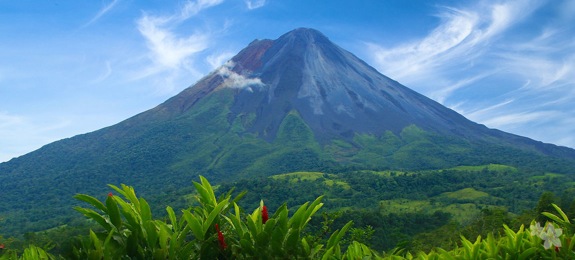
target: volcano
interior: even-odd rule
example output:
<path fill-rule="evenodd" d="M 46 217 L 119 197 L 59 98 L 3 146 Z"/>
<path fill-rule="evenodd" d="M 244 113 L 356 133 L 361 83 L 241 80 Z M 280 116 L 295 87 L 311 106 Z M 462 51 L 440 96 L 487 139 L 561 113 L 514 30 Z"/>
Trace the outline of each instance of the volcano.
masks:
<path fill-rule="evenodd" d="M 154 108 L 112 126 L 49 144 L 33 152 L 0 164 L 0 190 L 4 199 L 0 204 L 0 216 L 12 210 L 40 210 L 45 215 L 52 211 L 69 210 L 73 194 L 103 192 L 107 184 L 126 183 L 135 186 L 143 195 L 166 196 L 188 185 L 201 174 L 215 182 L 297 171 L 339 171 L 343 169 L 437 169 L 462 165 L 478 165 L 497 163 L 563 173 L 572 172 L 575 167 L 575 150 L 536 141 L 480 125 L 385 76 L 349 52 L 337 46 L 321 33 L 313 29 L 301 28 L 287 33 L 275 40 L 255 40 L 222 66 L 180 93 Z M 47 189 L 58 190 L 57 195 L 43 196 Z M 44 205 L 60 205 L 47 210 Z"/>

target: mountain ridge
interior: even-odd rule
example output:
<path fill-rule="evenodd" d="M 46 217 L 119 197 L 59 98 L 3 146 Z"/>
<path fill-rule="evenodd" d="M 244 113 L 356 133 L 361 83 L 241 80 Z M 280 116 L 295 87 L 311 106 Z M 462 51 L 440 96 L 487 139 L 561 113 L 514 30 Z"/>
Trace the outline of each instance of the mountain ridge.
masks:
<path fill-rule="evenodd" d="M 437 169 L 466 165 L 506 164 L 532 170 L 567 173 L 575 173 L 575 149 L 547 144 L 480 125 L 383 75 L 363 61 L 333 43 L 321 33 L 312 29 L 300 28 L 285 34 L 274 40 L 255 40 L 225 64 L 181 92 L 155 107 L 112 126 L 52 143 L 28 154 L 0 164 L 0 190 L 5 201 L 0 201 L 0 215 L 16 212 L 32 212 L 46 215 L 49 223 L 56 221 L 48 215 L 70 209 L 72 194 L 103 192 L 107 184 L 128 183 L 150 198 L 176 199 L 168 196 L 186 187 L 199 173 L 217 182 L 298 171 L 344 171 L 348 169 Z M 46 187 L 60 191 L 45 198 Z M 44 206 L 59 204 L 48 211 Z M 26 225 L 26 219 L 20 219 L 22 225 Z"/>

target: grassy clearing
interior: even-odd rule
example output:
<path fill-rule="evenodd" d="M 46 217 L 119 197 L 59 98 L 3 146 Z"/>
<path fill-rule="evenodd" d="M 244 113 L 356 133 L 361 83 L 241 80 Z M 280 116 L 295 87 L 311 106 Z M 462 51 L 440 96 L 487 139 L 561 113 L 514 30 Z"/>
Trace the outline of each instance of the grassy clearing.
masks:
<path fill-rule="evenodd" d="M 426 200 L 420 200 L 398 199 L 394 199 L 392 200 L 386 200 L 380 201 L 380 207 L 383 213 L 414 213 L 422 211 L 427 211 L 431 210 L 435 211 L 431 205 L 430 201 Z"/>
<path fill-rule="evenodd" d="M 408 174 L 408 172 L 398 171 L 392 171 L 389 170 L 385 171 L 370 171 L 374 174 L 387 177 L 396 176 L 400 176 Z"/>
<path fill-rule="evenodd" d="M 476 172 L 480 172 L 486 169 L 490 171 L 501 172 L 518 172 L 517 168 L 511 166 L 498 164 L 487 164 L 489 165 L 469 166 L 458 166 L 450 169 L 452 170 L 465 171 Z"/>
<path fill-rule="evenodd" d="M 318 172 L 291 172 L 293 173 L 280 174 L 272 176 L 270 177 L 277 180 L 288 179 L 289 179 L 294 182 L 298 180 L 298 179 L 304 181 L 315 181 L 315 180 L 323 177 L 324 173 Z"/>
<path fill-rule="evenodd" d="M 334 180 L 328 179 L 323 182 L 328 186 L 338 185 L 342 187 L 343 189 L 347 190 L 351 189 L 351 186 L 347 183 L 343 181 L 338 180 Z"/>
<path fill-rule="evenodd" d="M 314 181 L 320 179 L 324 179 L 323 183 L 327 186 L 331 187 L 335 185 L 339 185 L 346 190 L 351 189 L 350 185 L 344 181 L 338 180 L 337 175 L 333 174 L 327 174 L 320 172 L 291 172 L 293 173 L 279 174 L 270 177 L 276 180 L 283 180 L 287 179 L 292 183 L 299 181 Z"/>
<path fill-rule="evenodd" d="M 465 188 L 460 190 L 452 192 L 446 192 L 440 195 L 441 198 L 443 196 L 451 199 L 464 200 L 476 200 L 481 198 L 485 198 L 490 196 L 488 193 L 476 190 L 472 188 Z"/>
<path fill-rule="evenodd" d="M 539 175 L 530 177 L 531 180 L 539 181 L 543 181 L 547 179 L 552 179 L 562 177 L 565 175 L 563 174 L 561 174 L 548 172 L 543 175 Z"/>
<path fill-rule="evenodd" d="M 441 208 L 441 211 L 446 212 L 451 214 L 454 220 L 460 223 L 467 223 L 474 219 L 479 213 L 480 215 L 481 210 L 478 205 L 471 203 L 465 203 L 463 204 L 451 204 Z"/>
<path fill-rule="evenodd" d="M 487 205 L 478 205 L 471 203 L 460 203 L 446 204 L 439 202 L 432 202 L 427 200 L 392 199 L 394 200 L 388 200 L 380 201 L 380 207 L 383 214 L 400 213 L 412 213 L 423 212 L 431 214 L 438 211 L 446 212 L 451 214 L 454 220 L 460 223 L 467 223 L 473 220 L 481 211 L 481 207 Z"/>

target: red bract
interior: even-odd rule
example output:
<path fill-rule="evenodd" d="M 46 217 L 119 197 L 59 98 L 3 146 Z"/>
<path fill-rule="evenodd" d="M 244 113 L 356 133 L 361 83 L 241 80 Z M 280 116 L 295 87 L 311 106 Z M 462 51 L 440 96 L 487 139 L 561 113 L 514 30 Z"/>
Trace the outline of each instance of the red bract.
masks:
<path fill-rule="evenodd" d="M 264 205 L 262 209 L 262 222 L 264 225 L 267 221 L 269 217 L 268 215 L 268 211 L 266 206 Z"/>
<path fill-rule="evenodd" d="M 111 193 L 110 191 L 108 194 L 108 197 L 112 197 L 113 195 L 112 191 Z"/>
<path fill-rule="evenodd" d="M 227 248 L 227 244 L 225 242 L 223 234 L 220 230 L 218 224 L 215 224 L 215 227 L 218 234 L 218 239 L 220 248 L 223 250 L 225 250 Z"/>

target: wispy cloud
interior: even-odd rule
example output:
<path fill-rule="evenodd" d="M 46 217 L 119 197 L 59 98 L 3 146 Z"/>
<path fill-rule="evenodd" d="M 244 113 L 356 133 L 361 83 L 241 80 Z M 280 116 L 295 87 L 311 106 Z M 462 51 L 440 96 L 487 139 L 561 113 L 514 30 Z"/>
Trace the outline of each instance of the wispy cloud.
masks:
<path fill-rule="evenodd" d="M 89 82 L 92 84 L 98 83 L 103 81 L 107 79 L 112 73 L 112 69 L 110 61 L 106 61 L 104 71 L 93 80 Z"/>
<path fill-rule="evenodd" d="M 113 0 L 113 1 L 104 6 L 103 8 L 99 10 L 97 14 L 89 21 L 85 24 L 84 23 L 83 27 L 86 27 L 94 23 L 111 10 L 119 1 L 120 0 Z"/>
<path fill-rule="evenodd" d="M 179 14 L 179 17 L 175 17 L 180 20 L 185 20 L 200 13 L 201 11 L 210 7 L 215 6 L 220 4 L 224 1 L 222 0 L 199 0 L 195 1 L 190 1 L 186 2 L 186 3 Z"/>
<path fill-rule="evenodd" d="M 140 70 L 134 78 L 139 79 L 162 73 L 161 79 L 157 79 L 164 89 L 159 91 L 163 93 L 169 93 L 175 88 L 174 84 L 181 74 L 197 74 L 194 65 L 194 56 L 206 50 L 210 45 L 212 34 L 207 30 L 196 27 L 190 34 L 190 29 L 186 28 L 186 33 L 182 33 L 182 26 L 189 20 L 204 10 L 211 7 L 221 4 L 224 0 L 198 0 L 196 1 L 188 1 L 179 9 L 173 13 L 168 15 L 156 15 L 145 13 L 137 20 L 137 28 L 141 34 L 146 40 L 149 51 L 148 57 L 152 62 L 151 66 Z"/>
<path fill-rule="evenodd" d="M 486 0 L 472 6 L 440 7 L 440 23 L 424 37 L 395 46 L 383 46 L 376 43 L 368 43 L 369 50 L 374 54 L 373 61 L 381 72 L 407 85 L 462 113 L 471 119 L 491 127 L 526 135 L 539 140 L 575 147 L 574 138 L 565 138 L 563 134 L 549 135 L 550 131 L 569 135 L 566 129 L 575 131 L 575 127 L 569 125 L 565 119 L 574 119 L 575 90 L 575 38 L 569 33 L 575 12 L 575 5 L 568 1 L 557 2 L 541 0 L 511 1 L 494 1 Z M 558 12 L 554 15 L 547 15 L 544 21 L 537 16 L 542 6 L 547 11 Z M 490 96 L 484 95 L 489 90 Z M 533 125 L 541 126 L 534 129 Z"/>
<path fill-rule="evenodd" d="M 230 60 L 234 55 L 234 53 L 230 52 L 225 52 L 216 54 L 209 55 L 206 59 L 206 61 L 209 65 L 210 63 L 211 68 L 214 69 L 218 68 L 223 65 L 226 61 Z"/>
<path fill-rule="evenodd" d="M 190 56 L 205 49 L 208 44 L 208 35 L 201 33 L 197 33 L 184 37 L 179 37 L 169 30 L 170 21 L 163 18 L 145 15 L 138 20 L 138 29 L 142 35 L 146 38 L 151 53 L 151 57 L 154 63 L 163 67 L 172 69 L 179 68 L 183 65 L 182 63 Z"/>
<path fill-rule="evenodd" d="M 263 7 L 266 3 L 266 0 L 245 0 L 246 7 L 251 10 Z"/>
<path fill-rule="evenodd" d="M 537 5 L 535 1 L 517 1 L 504 4 L 497 4 L 485 6 L 475 6 L 468 9 L 460 9 L 444 7 L 438 16 L 441 20 L 440 25 L 423 38 L 409 43 L 389 48 L 373 43 L 367 44 L 375 57 L 375 61 L 381 71 L 391 77 L 409 85 L 419 85 L 424 82 L 438 81 L 438 77 L 446 75 L 453 75 L 452 70 L 460 70 L 468 68 L 488 51 L 487 47 L 491 44 L 493 39 L 502 33 L 513 24 L 532 12 Z M 439 80 L 439 82 L 447 83 L 445 87 L 450 88 L 449 83 L 451 79 Z M 437 89 L 438 85 L 432 88 Z"/>
<path fill-rule="evenodd" d="M 235 72 L 232 70 L 235 65 L 233 61 L 229 61 L 223 65 L 219 68 L 217 73 L 224 78 L 224 83 L 223 83 L 225 87 L 234 88 L 246 89 L 253 92 L 252 86 L 263 86 L 261 79 L 257 78 L 248 78 Z"/>
<path fill-rule="evenodd" d="M 536 111 L 532 112 L 528 112 L 510 113 L 494 117 L 483 121 L 483 123 L 491 127 L 498 128 L 503 128 L 511 125 L 511 126 L 519 124 L 527 123 L 531 123 L 539 121 L 542 119 L 548 120 L 552 120 L 558 113 L 555 111 Z"/>

